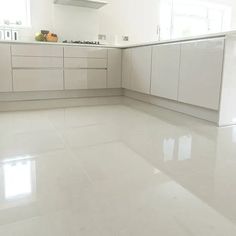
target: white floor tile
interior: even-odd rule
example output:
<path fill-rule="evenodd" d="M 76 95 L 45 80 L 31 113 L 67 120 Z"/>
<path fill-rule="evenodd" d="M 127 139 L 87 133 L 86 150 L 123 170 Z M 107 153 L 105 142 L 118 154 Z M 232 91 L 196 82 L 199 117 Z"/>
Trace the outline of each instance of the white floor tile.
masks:
<path fill-rule="evenodd" d="M 7 236 L 107 236 L 152 236 L 156 235 L 179 236 L 232 236 L 236 235 L 236 208 L 234 203 L 236 196 L 236 132 L 234 127 L 219 129 L 206 122 L 162 109 L 155 112 L 148 112 L 121 105 L 100 106 L 24 112 L 0 113 L 0 235 Z"/>

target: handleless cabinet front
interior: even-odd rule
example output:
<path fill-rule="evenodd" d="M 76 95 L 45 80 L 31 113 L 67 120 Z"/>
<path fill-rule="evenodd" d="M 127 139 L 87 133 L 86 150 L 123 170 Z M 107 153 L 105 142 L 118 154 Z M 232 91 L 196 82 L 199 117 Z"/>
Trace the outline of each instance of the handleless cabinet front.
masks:
<path fill-rule="evenodd" d="M 14 91 L 19 92 L 26 91 L 24 92 L 31 91 L 50 91 L 63 90 L 63 70 L 61 69 L 23 69 L 19 70 L 13 70 L 13 79 Z"/>
<path fill-rule="evenodd" d="M 148 46 L 149 47 L 140 47 L 132 49 L 132 61 L 131 82 L 131 89 L 138 92 L 146 94 L 150 94 L 151 71 L 151 61 L 152 47 Z"/>
<path fill-rule="evenodd" d="M 15 56 L 24 56 L 41 57 L 63 57 L 63 47 L 59 46 L 49 45 L 39 45 L 23 44 L 21 45 L 12 45 L 12 55 Z"/>
<path fill-rule="evenodd" d="M 86 47 L 68 46 L 64 48 L 64 71 L 65 89 L 68 90 L 93 89 L 102 89 L 107 88 L 107 66 L 108 68 L 107 56 L 108 52 L 107 49 L 92 47 Z"/>
<path fill-rule="evenodd" d="M 106 70 L 98 69 L 69 69 L 71 70 L 66 69 L 64 72 L 65 78 L 65 89 L 67 90 L 71 90 L 90 89 L 99 89 L 106 88 Z"/>
<path fill-rule="evenodd" d="M 173 100 L 177 100 L 178 96 L 179 75 L 180 59 L 180 44 L 167 44 L 165 45 L 159 45 L 153 47 L 152 60 L 152 65 L 151 88 L 151 95 L 158 96 L 164 98 Z"/>
<path fill-rule="evenodd" d="M 0 92 L 11 92 L 12 90 L 12 75 L 11 58 L 11 46 L 6 44 L 0 44 Z"/>
<path fill-rule="evenodd" d="M 64 55 L 65 57 L 69 57 L 88 58 L 107 58 L 107 49 L 102 48 L 90 47 L 82 47 L 70 46 L 66 46 L 68 47 L 64 47 Z"/>
<path fill-rule="evenodd" d="M 107 61 L 106 59 L 88 58 L 64 58 L 64 67 L 67 69 L 87 69 L 106 69 L 107 67 Z"/>
<path fill-rule="evenodd" d="M 108 60 L 107 83 L 107 87 L 110 88 L 121 88 L 122 78 L 121 71 L 122 73 L 122 53 L 121 49 L 108 49 Z"/>
<path fill-rule="evenodd" d="M 13 77 L 13 90 L 17 92 L 46 91 L 55 91 L 64 89 L 63 66 L 63 47 L 59 46 L 49 45 L 26 45 L 12 45 L 12 55 Z"/>
<path fill-rule="evenodd" d="M 215 110 L 218 110 L 219 106 L 220 95 L 222 76 L 223 61 L 224 47 L 224 39 L 218 38 L 220 39 L 214 39 L 194 41 L 194 42 L 183 43 L 181 47 L 181 61 L 180 72 L 179 95 L 179 101 L 185 103 L 202 107 Z"/>
<path fill-rule="evenodd" d="M 132 69 L 132 49 L 124 49 L 122 52 L 122 88 L 129 89 L 131 89 L 131 75 Z"/>

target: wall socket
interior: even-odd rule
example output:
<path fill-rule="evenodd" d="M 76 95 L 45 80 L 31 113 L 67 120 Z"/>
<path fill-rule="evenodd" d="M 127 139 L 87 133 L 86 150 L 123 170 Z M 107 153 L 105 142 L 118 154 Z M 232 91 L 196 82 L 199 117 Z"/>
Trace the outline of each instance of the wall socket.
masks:
<path fill-rule="evenodd" d="M 12 29 L 8 28 L 10 29 L 3 28 L 5 29 L 0 29 L 0 40 L 6 40 L 11 41 L 11 40 L 15 41 L 19 40 L 19 31 L 17 30 Z"/>
<path fill-rule="evenodd" d="M 122 36 L 122 40 L 125 41 L 129 41 L 129 36 Z"/>
<path fill-rule="evenodd" d="M 107 38 L 108 37 L 104 34 L 99 34 L 98 36 L 98 40 L 100 40 L 105 41 Z"/>

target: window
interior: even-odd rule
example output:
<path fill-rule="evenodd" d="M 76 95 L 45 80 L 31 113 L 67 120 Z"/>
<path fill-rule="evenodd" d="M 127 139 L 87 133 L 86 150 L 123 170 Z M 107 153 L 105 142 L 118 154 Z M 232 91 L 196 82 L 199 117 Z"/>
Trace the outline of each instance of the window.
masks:
<path fill-rule="evenodd" d="M 213 33 L 225 31 L 229 30 L 231 25 L 231 7 L 227 5 L 212 3 L 208 1 L 190 0 L 162 0 L 160 8 L 160 39 L 167 39 L 190 36 L 199 35 L 207 33 Z"/>
<path fill-rule="evenodd" d="M 13 27 L 29 27 L 30 25 L 30 11 L 29 0 L 0 0 L 0 26 Z"/>

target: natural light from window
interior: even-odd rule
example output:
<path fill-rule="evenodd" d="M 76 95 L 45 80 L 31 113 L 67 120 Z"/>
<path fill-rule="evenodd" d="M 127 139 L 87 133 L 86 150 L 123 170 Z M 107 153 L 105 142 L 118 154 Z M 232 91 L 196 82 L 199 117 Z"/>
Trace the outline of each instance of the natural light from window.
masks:
<path fill-rule="evenodd" d="M 29 0 L 0 0 L 0 26 L 13 27 L 29 27 L 30 25 L 30 9 Z"/>
<path fill-rule="evenodd" d="M 18 196 L 27 195 L 32 193 L 31 176 L 31 163 L 28 159 L 23 161 L 4 164 L 3 169 L 4 182 L 5 190 L 5 198 L 8 199 L 14 198 Z"/>
<path fill-rule="evenodd" d="M 160 11 L 160 39 L 168 39 L 184 37 L 199 35 L 209 33 L 213 33 L 225 31 L 230 30 L 231 22 L 231 9 L 230 5 L 218 4 L 207 1 L 195 0 L 161 0 Z"/>

